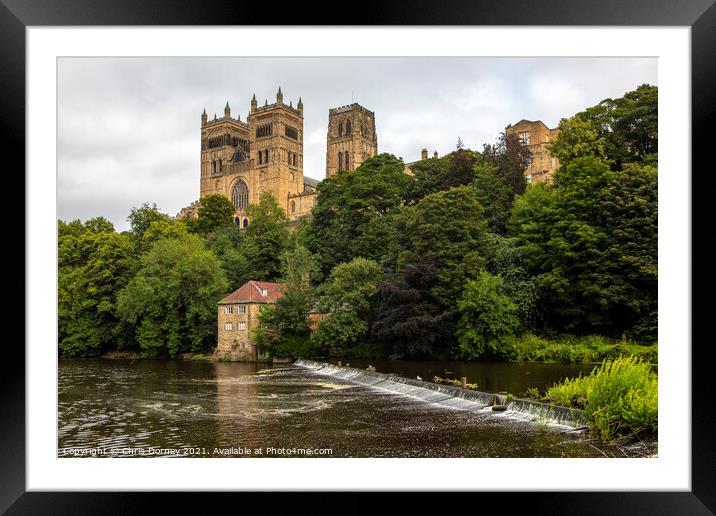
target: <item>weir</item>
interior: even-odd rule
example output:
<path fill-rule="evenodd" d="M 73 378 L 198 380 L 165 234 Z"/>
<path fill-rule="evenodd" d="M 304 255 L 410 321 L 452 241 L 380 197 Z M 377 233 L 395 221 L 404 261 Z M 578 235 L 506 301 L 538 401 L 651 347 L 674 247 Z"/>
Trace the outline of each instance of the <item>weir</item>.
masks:
<path fill-rule="evenodd" d="M 574 430 L 583 430 L 586 425 L 585 413 L 578 409 L 552 405 L 531 400 L 518 398 L 508 399 L 507 395 L 496 394 L 432 383 L 390 374 L 386 374 L 299 358 L 294 364 L 320 374 L 372 387 L 386 390 L 436 404 L 457 409 L 491 414 L 499 418 L 517 419 L 567 427 Z M 506 410 L 498 412 L 491 409 L 495 405 L 506 405 Z"/>

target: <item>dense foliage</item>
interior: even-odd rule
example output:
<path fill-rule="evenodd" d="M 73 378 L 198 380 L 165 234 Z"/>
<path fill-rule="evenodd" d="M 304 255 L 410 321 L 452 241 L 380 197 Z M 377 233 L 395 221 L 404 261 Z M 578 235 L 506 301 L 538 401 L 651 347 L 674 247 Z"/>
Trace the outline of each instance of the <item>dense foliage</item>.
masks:
<path fill-rule="evenodd" d="M 546 394 L 546 398 L 560 405 L 583 409 L 591 430 L 600 438 L 605 439 L 656 432 L 658 423 L 658 383 L 657 376 L 650 366 L 633 357 L 621 357 L 612 361 L 607 359 L 599 368 L 595 368 L 589 376 L 569 379 L 550 388 Z"/>

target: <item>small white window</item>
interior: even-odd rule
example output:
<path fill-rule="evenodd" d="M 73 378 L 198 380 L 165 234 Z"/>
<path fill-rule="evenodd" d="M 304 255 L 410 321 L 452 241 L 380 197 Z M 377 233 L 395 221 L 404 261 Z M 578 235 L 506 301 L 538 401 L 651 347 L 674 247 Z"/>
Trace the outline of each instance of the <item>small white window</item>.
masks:
<path fill-rule="evenodd" d="M 527 175 L 526 178 L 527 184 L 531 184 L 532 182 L 532 175 L 530 174 L 531 175 Z"/>
<path fill-rule="evenodd" d="M 245 314 L 246 312 L 246 305 L 239 305 L 238 308 L 237 313 L 240 314 Z"/>
<path fill-rule="evenodd" d="M 230 322 L 226 322 L 225 325 L 225 330 L 229 331 L 233 330 L 233 324 Z"/>
<path fill-rule="evenodd" d="M 225 309 L 225 314 L 227 315 L 231 315 L 233 312 L 233 306 L 226 306 Z"/>
<path fill-rule="evenodd" d="M 528 145 L 530 144 L 530 139 L 529 132 L 520 132 L 519 135 L 519 137 L 521 141 L 523 144 Z"/>
<path fill-rule="evenodd" d="M 238 325 L 238 330 L 246 330 L 246 322 L 239 322 Z"/>

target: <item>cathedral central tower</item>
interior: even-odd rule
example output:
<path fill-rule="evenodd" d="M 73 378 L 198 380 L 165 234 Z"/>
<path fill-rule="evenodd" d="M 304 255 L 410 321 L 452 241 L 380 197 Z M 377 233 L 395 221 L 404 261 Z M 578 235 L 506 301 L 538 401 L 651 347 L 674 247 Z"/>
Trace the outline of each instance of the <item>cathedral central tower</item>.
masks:
<path fill-rule="evenodd" d="M 329 177 L 343 170 L 350 171 L 356 168 L 369 158 L 377 154 L 377 139 L 374 113 L 354 102 L 353 104 L 329 110 L 329 120 L 327 138 L 327 149 L 326 176 Z"/>

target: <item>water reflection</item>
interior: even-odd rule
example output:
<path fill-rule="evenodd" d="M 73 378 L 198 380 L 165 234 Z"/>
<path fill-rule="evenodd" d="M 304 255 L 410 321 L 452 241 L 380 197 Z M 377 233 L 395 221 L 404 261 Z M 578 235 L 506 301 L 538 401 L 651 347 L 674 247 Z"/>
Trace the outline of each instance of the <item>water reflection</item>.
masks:
<path fill-rule="evenodd" d="M 559 433 L 528 422 L 506 420 L 489 413 L 478 413 L 435 405 L 400 395 L 318 375 L 302 368 L 287 366 L 271 368 L 256 364 L 161 361 L 76 360 L 60 362 L 58 442 L 60 448 L 192 449 L 202 457 L 247 456 L 239 450 L 261 448 L 264 456 L 280 457 L 284 455 L 265 453 L 267 449 L 330 449 L 332 457 L 549 457 L 602 456 L 602 452 L 578 436 Z"/>

